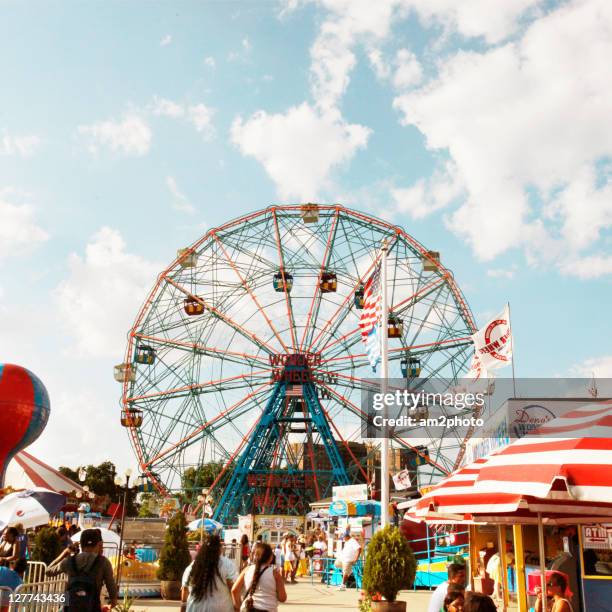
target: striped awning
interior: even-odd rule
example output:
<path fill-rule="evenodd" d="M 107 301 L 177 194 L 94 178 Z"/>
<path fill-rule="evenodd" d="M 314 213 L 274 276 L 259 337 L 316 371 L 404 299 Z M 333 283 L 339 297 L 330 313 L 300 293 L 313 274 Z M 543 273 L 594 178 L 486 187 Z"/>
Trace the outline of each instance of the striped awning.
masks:
<path fill-rule="evenodd" d="M 35 487 L 42 487 L 55 492 L 69 494 L 73 492 L 84 492 L 83 487 L 73 481 L 54 468 L 48 465 L 25 451 L 20 451 L 13 459 L 8 468 L 5 480 L 5 485 L 11 487 L 16 490 L 25 489 L 29 489 Z"/>
<path fill-rule="evenodd" d="M 419 500 L 399 505 L 408 509 L 407 517 L 436 522 L 536 522 L 540 513 L 546 523 L 583 523 L 604 522 L 612 519 L 612 404 L 602 403 L 583 407 L 551 421 L 534 433 L 492 454 L 458 470 L 433 488 Z M 552 437 L 563 435 L 571 431 L 576 437 Z"/>
<path fill-rule="evenodd" d="M 475 491 L 482 493 L 494 493 L 502 491 L 546 499 L 562 504 L 579 502 L 612 503 L 612 402 L 601 402 L 582 406 L 548 422 L 532 434 L 518 440 L 488 458 L 479 471 L 474 486 Z"/>

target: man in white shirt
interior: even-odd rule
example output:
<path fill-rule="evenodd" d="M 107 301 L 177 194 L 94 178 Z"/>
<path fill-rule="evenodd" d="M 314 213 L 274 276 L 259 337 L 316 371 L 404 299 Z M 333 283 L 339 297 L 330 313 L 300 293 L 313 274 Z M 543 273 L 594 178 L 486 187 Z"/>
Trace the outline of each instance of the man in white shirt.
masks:
<path fill-rule="evenodd" d="M 447 567 L 448 576 L 448 580 L 440 584 L 432 594 L 428 608 L 428 612 L 440 612 L 443 608 L 445 599 L 448 592 L 452 590 L 457 591 L 465 591 L 466 587 L 466 566 L 458 563 L 452 563 Z"/>
<path fill-rule="evenodd" d="M 341 590 L 345 590 L 347 582 L 352 573 L 353 567 L 360 555 L 361 550 L 361 546 L 357 540 L 349 534 L 344 534 L 344 545 L 338 556 L 338 560 L 342 569 L 342 583 L 339 588 Z"/>

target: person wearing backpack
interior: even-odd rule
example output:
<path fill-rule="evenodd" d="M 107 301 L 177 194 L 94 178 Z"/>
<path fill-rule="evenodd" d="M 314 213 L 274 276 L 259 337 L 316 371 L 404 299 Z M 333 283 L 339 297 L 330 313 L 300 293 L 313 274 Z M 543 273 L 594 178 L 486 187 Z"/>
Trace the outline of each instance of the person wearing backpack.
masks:
<path fill-rule="evenodd" d="M 266 543 L 258 543 L 254 548 L 253 558 L 254 563 L 243 570 L 234 584 L 231 591 L 235 609 L 244 612 L 278 612 L 278 602 L 285 602 L 287 598 L 283 576 L 279 570 L 274 567 L 274 553 L 270 545 Z M 241 601 L 243 588 L 247 592 Z"/>
<path fill-rule="evenodd" d="M 110 561 L 103 554 L 103 543 L 100 529 L 85 529 L 81 534 L 80 542 L 81 552 L 77 552 L 75 546 L 68 547 L 62 553 L 49 567 L 46 572 L 46 576 L 54 576 L 64 573 L 68 576 L 67 588 L 68 602 L 65 612 L 101 612 L 100 594 L 103 586 L 107 589 L 112 608 L 117 604 L 118 591 Z"/>

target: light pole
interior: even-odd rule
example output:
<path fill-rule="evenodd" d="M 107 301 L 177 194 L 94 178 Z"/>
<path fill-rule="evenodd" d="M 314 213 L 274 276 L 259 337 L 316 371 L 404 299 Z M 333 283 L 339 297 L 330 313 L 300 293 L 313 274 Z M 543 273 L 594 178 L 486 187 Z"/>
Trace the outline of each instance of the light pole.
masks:
<path fill-rule="evenodd" d="M 121 567 L 122 550 L 124 533 L 124 526 L 126 509 L 128 488 L 129 488 L 129 481 L 132 474 L 132 470 L 128 468 L 125 472 L 124 479 L 125 477 L 125 485 L 123 484 L 123 480 L 120 476 L 116 476 L 114 481 L 116 486 L 124 487 L 122 509 L 120 528 L 120 540 L 117 558 L 117 563 L 116 578 L 117 588 L 119 586 Z"/>

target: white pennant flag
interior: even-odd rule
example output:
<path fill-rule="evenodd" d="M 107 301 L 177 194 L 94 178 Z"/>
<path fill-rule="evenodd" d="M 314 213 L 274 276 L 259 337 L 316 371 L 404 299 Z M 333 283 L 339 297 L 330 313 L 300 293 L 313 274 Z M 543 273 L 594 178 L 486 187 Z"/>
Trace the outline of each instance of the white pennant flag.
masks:
<path fill-rule="evenodd" d="M 472 339 L 474 343 L 475 353 L 474 361 L 471 367 L 474 367 L 474 363 L 477 359 L 480 364 L 480 370 L 484 369 L 486 377 L 486 371 L 496 369 L 511 364 L 512 360 L 512 339 L 509 315 L 509 308 L 507 304 L 502 313 L 493 319 L 485 326 L 472 335 Z"/>
<path fill-rule="evenodd" d="M 396 490 L 403 490 L 411 488 L 412 484 L 410 476 L 410 473 L 408 469 L 405 469 L 392 476 L 393 482 Z"/>

